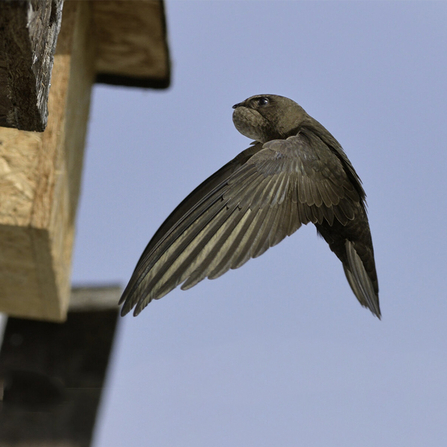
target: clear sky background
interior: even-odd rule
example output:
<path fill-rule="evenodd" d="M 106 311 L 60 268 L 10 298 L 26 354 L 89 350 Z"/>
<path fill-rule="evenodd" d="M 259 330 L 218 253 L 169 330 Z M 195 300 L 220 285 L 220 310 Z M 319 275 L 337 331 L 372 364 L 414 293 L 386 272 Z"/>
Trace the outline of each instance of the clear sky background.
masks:
<path fill-rule="evenodd" d="M 440 447 L 447 445 L 447 251 L 446 235 L 447 151 L 447 2 L 354 2 L 166 1 L 166 8 L 173 75 L 172 87 L 164 92 L 97 86 L 94 91 L 78 223 L 73 272 L 73 284 L 126 284 L 144 247 L 165 218 L 192 189 L 251 143 L 232 126 L 232 105 L 258 93 L 275 93 L 293 98 L 339 140 L 362 179 L 366 191 L 379 280 L 382 322 L 358 304 L 348 285 L 340 263 L 310 223 L 264 255 L 214 281 L 206 280 L 187 292 L 177 290 L 148 306 L 139 317 L 126 316 L 120 322 L 95 435 L 95 447 L 155 445 L 159 447 L 297 446 Z"/>

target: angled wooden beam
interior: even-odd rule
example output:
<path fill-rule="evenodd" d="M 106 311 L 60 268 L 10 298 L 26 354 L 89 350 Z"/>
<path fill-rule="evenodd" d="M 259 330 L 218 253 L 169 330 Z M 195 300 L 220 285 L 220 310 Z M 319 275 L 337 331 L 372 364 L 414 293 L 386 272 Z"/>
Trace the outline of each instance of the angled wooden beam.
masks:
<path fill-rule="evenodd" d="M 49 87 L 56 43 L 61 24 L 63 0 L 1 0 L 0 5 L 0 126 L 32 131 L 43 131 L 47 125 Z M 150 88 L 167 88 L 170 83 L 170 65 L 164 5 L 163 0 L 135 0 L 129 1 L 91 0 L 92 30 L 89 39 L 96 48 L 95 66 L 96 82 L 117 85 Z"/>
<path fill-rule="evenodd" d="M 75 218 L 81 178 L 84 145 L 89 109 L 91 89 L 94 78 L 94 60 L 95 46 L 89 39 L 91 31 L 91 18 L 90 3 L 84 1 L 74 2 L 65 2 L 62 24 L 55 55 L 49 101 L 49 116 L 47 129 L 41 134 L 4 128 L 0 130 L 0 259 L 0 311 L 11 315 L 57 321 L 65 319 L 70 293 L 70 270 Z"/>
<path fill-rule="evenodd" d="M 131 86 L 160 88 L 169 86 L 170 68 L 163 1 L 159 0 L 113 1 L 68 1 L 63 2 L 62 21 L 54 58 L 50 90 L 48 76 L 50 55 L 63 0 L 0 0 L 0 52 L 10 52 L 5 56 L 7 63 L 0 62 L 0 96 L 7 100 L 3 108 L 0 100 L 0 115 L 9 116 L 6 110 L 14 106 L 11 85 L 25 89 L 37 82 L 45 85 L 41 93 L 34 91 L 25 95 L 28 101 L 34 101 L 33 94 L 43 100 L 45 91 L 49 90 L 48 110 L 49 115 L 47 129 L 42 134 L 0 127 L 0 311 L 15 316 L 61 322 L 65 318 L 68 306 L 74 225 L 79 192 L 92 81 Z M 21 67 L 28 77 L 14 77 L 14 62 L 16 55 L 15 43 L 21 52 L 17 60 L 29 65 L 28 69 Z M 48 42 L 43 34 L 34 30 L 48 27 L 53 30 Z M 28 107 L 26 102 L 19 115 L 22 123 L 27 121 L 23 114 Z M 16 18 L 14 23 L 9 23 L 3 11 Z M 38 66 L 42 60 L 40 75 L 33 70 Z M 15 125 L 23 127 L 16 119 Z M 8 37 L 2 40 L 2 33 Z"/>
<path fill-rule="evenodd" d="M 0 126 L 17 128 L 23 130 L 42 131 L 46 128 L 48 111 L 47 106 L 53 58 L 61 22 L 61 15 L 63 0 L 25 1 L 0 1 Z"/>
<path fill-rule="evenodd" d="M 88 447 L 91 442 L 96 416 L 103 388 L 118 317 L 117 305 L 111 310 L 70 311 L 66 322 L 62 324 L 48 322 L 9 318 L 7 324 L 0 353 L 0 443 L 1 447 L 18 446 L 39 447 L 45 446 L 76 447 Z M 96 301 L 97 294 L 114 295 L 110 288 L 102 291 L 101 288 L 90 289 L 90 294 L 84 289 L 90 301 Z"/>

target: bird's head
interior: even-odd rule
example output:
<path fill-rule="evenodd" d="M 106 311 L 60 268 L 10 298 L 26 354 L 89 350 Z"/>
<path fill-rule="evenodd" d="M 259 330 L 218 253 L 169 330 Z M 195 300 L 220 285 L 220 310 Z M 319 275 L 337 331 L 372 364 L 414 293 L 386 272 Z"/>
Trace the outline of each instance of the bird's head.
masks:
<path fill-rule="evenodd" d="M 301 124 L 307 116 L 306 112 L 297 103 L 290 99 L 279 95 L 264 94 L 253 96 L 240 103 L 234 105 L 233 120 L 235 126 L 239 132 L 248 137 L 262 143 L 275 139 L 283 139 L 296 134 Z"/>

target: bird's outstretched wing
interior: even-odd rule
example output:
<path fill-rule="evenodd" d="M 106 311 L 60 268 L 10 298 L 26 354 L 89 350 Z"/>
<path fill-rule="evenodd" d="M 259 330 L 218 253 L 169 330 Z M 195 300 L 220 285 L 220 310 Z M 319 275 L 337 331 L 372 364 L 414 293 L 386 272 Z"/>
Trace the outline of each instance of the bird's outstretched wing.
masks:
<path fill-rule="evenodd" d="M 359 208 L 364 211 L 363 197 L 359 193 L 359 185 L 354 184 L 341 157 L 312 132 L 301 132 L 295 136 L 280 140 L 273 140 L 263 144 L 257 143 L 243 152 L 200 185 L 179 205 L 163 224 L 146 247 L 121 298 L 123 316 L 135 307 L 134 315 L 138 315 L 151 300 L 160 298 L 182 283 L 182 289 L 188 289 L 206 277 L 214 279 L 231 269 L 240 267 L 251 258 L 257 257 L 305 224 L 311 222 L 331 228 L 334 224 L 346 228 L 359 213 Z M 378 314 L 366 299 L 357 293 L 369 293 L 369 278 L 354 245 L 347 246 L 347 263 L 343 262 L 349 283 L 360 302 Z"/>

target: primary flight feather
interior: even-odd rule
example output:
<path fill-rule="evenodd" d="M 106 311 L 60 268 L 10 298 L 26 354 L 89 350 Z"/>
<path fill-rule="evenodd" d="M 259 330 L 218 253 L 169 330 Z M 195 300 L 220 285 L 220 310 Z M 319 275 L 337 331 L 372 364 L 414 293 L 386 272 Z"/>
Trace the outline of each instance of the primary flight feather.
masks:
<path fill-rule="evenodd" d="M 294 101 L 278 95 L 255 95 L 234 106 L 233 121 L 237 130 L 254 141 L 250 147 L 241 153 L 206 180 L 184 199 L 159 228 L 144 251 L 120 300 L 122 305 L 121 315 L 125 315 L 133 308 L 136 317 L 152 299 L 159 299 L 181 284 L 184 291 L 206 278 L 215 279 L 230 269 L 239 268 L 251 258 L 255 258 L 293 233 L 303 224 L 312 222 L 342 263 L 345 274 L 353 292 L 362 306 L 368 307 L 374 315 L 380 318 L 377 277 L 372 241 L 365 206 L 365 194 L 358 176 L 339 143 L 324 127 L 311 117 Z"/>

